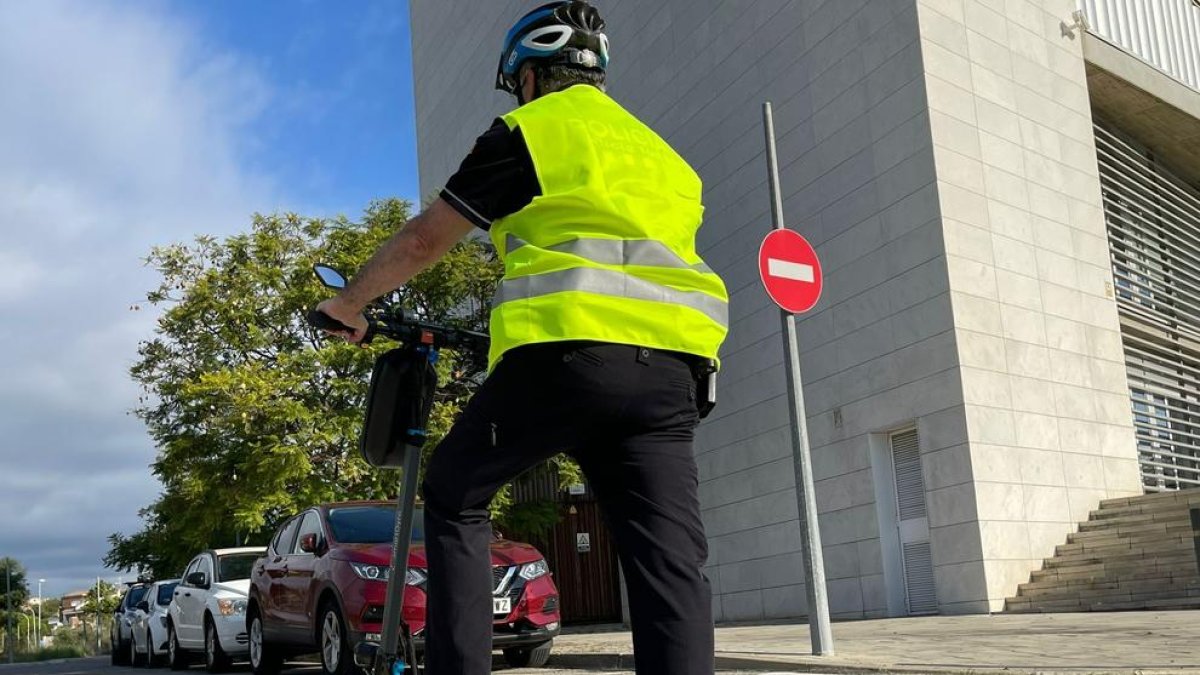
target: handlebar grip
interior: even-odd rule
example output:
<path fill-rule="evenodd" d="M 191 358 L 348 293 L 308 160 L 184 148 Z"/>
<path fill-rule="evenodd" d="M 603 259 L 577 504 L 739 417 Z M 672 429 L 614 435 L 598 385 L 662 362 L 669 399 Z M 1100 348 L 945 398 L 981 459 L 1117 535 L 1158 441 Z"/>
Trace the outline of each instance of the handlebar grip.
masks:
<path fill-rule="evenodd" d="M 316 310 L 312 310 L 307 313 L 306 318 L 307 322 L 315 328 L 327 331 L 349 333 L 353 333 L 353 329 L 323 312 Z M 364 345 L 372 342 L 377 333 L 377 326 L 375 322 L 369 320 L 367 329 L 359 343 Z"/>
<path fill-rule="evenodd" d="M 353 333 L 353 329 L 323 312 L 318 310 L 312 310 L 307 313 L 306 318 L 307 322 L 313 327 L 321 330 L 341 332 L 349 333 Z"/>

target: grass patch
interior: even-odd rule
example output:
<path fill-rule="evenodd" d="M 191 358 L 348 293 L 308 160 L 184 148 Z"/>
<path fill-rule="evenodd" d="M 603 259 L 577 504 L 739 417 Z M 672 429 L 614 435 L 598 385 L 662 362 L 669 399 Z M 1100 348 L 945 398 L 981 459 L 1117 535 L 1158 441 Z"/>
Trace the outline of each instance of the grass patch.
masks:
<path fill-rule="evenodd" d="M 50 647 L 33 652 L 18 652 L 15 656 L 15 662 L 36 662 L 52 660 L 75 658 L 80 658 L 86 656 L 85 651 L 80 647 Z"/>

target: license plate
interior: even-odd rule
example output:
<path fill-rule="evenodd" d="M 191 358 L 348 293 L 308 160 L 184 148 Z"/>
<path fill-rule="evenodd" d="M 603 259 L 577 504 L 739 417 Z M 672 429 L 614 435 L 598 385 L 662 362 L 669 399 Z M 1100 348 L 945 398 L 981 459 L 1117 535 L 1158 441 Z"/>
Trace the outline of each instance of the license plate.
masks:
<path fill-rule="evenodd" d="M 493 597 L 493 613 L 499 615 L 508 615 L 511 611 L 511 599 L 507 597 Z"/>

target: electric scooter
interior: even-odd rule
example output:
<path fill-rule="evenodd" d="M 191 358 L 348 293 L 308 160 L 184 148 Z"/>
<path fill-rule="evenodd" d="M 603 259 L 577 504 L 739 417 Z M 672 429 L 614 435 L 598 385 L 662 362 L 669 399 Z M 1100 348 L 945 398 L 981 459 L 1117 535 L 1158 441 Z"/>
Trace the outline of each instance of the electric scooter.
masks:
<path fill-rule="evenodd" d="M 364 641 L 355 646 L 354 662 L 369 675 L 406 675 L 419 672 L 414 642 L 402 614 L 421 453 L 437 380 L 434 368 L 442 349 L 450 348 L 463 353 L 476 363 L 485 363 L 489 338 L 486 334 L 428 323 L 406 313 L 399 304 L 376 301 L 365 312 L 369 327 L 362 342 L 368 343 L 378 336 L 397 341 L 401 346 L 380 356 L 373 369 L 360 448 L 365 461 L 377 468 L 402 469 L 401 488 L 397 498 L 398 515 L 395 526 L 380 643 Z M 346 285 L 346 278 L 331 266 L 317 265 L 313 269 L 325 287 L 342 290 Z M 346 325 L 315 309 L 305 317 L 314 328 L 332 331 L 350 331 Z"/>

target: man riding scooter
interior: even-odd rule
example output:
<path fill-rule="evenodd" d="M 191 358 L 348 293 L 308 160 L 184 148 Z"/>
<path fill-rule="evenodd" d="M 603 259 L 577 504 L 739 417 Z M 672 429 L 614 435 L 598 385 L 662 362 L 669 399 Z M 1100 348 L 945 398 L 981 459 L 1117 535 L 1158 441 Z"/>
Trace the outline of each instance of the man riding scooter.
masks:
<path fill-rule="evenodd" d="M 576 458 L 595 491 L 615 537 L 629 592 L 637 673 L 644 675 L 706 675 L 714 672 L 710 586 L 703 569 L 708 551 L 698 501 L 698 475 L 693 456 L 694 428 L 711 407 L 712 388 L 705 385 L 727 331 L 727 292 L 721 279 L 696 255 L 695 238 L 702 219 L 701 180 L 670 145 L 604 93 L 610 47 L 599 12 L 584 0 L 547 3 L 522 17 L 506 35 L 497 74 L 497 88 L 516 96 L 519 105 L 485 132 L 435 202 L 385 243 L 342 292 L 316 308 L 354 330 L 340 334 L 359 342 L 368 328 L 361 311 L 373 299 L 400 286 L 441 257 L 474 227 L 488 231 L 505 266 L 491 312 L 489 376 L 433 454 L 422 489 L 429 565 L 425 668 L 433 675 L 479 675 L 491 672 L 491 590 L 488 505 L 496 491 L 518 474 L 562 451 Z"/>

